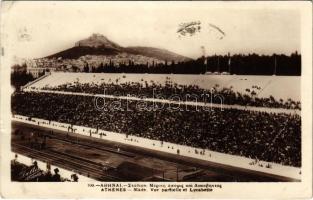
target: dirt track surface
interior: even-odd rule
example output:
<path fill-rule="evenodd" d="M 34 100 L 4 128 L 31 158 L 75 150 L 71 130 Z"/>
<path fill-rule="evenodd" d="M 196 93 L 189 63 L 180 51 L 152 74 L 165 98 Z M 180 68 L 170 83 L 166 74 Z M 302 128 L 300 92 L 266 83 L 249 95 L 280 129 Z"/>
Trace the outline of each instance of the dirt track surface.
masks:
<path fill-rule="evenodd" d="M 286 178 L 238 168 L 223 165 L 201 160 L 159 152 L 147 149 L 89 137 L 80 135 L 17 122 L 12 122 L 12 151 L 18 153 L 43 161 L 68 169 L 100 181 L 186 181 L 190 182 L 194 181 L 223 182 L 268 182 L 295 181 Z M 46 147 L 41 149 L 39 144 L 43 142 L 46 136 Z"/>

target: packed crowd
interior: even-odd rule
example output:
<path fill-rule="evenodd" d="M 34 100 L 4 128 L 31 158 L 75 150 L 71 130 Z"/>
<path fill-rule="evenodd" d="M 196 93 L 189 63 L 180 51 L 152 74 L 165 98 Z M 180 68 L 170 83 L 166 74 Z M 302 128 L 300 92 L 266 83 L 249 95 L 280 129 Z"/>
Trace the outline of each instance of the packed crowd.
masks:
<path fill-rule="evenodd" d="M 184 145 L 216 151 L 229 154 L 238 155 L 281 164 L 295 166 L 301 166 L 301 117 L 295 114 L 275 113 L 270 113 L 232 109 L 228 109 L 222 110 L 213 108 L 200 112 L 192 106 L 181 110 L 173 109 L 169 109 L 170 105 L 153 104 L 148 102 L 138 101 L 125 102 L 125 100 L 121 100 L 117 103 L 110 99 L 105 99 L 105 104 L 107 109 L 100 110 L 95 107 L 94 98 L 90 96 L 69 95 L 59 94 L 28 92 L 13 93 L 12 100 L 12 110 L 13 114 L 17 114 L 77 125 L 96 128 L 103 130 L 121 133 Z M 163 109 L 150 109 L 156 106 Z"/>
<path fill-rule="evenodd" d="M 99 85 L 91 83 L 82 83 L 76 82 L 72 84 L 64 84 L 57 87 L 51 87 L 47 86 L 42 89 L 46 90 L 50 90 L 72 92 L 81 93 L 102 94 L 120 96 L 131 96 L 145 98 L 159 98 L 183 101 L 191 101 L 215 103 L 219 104 L 221 103 L 229 105 L 237 105 L 250 106 L 276 108 L 295 109 L 301 110 L 301 106 L 300 102 L 289 99 L 286 102 L 282 99 L 278 100 L 271 96 L 267 98 L 262 97 L 258 97 L 257 93 L 261 89 L 257 85 L 250 89 L 246 89 L 245 93 L 235 92 L 232 87 L 228 88 L 221 88 L 217 84 L 209 90 L 207 89 L 203 89 L 196 85 L 184 85 L 173 83 L 169 80 L 167 80 L 164 85 L 158 84 L 152 81 L 151 83 L 146 82 L 144 83 L 135 82 L 117 83 L 103 83 Z"/>

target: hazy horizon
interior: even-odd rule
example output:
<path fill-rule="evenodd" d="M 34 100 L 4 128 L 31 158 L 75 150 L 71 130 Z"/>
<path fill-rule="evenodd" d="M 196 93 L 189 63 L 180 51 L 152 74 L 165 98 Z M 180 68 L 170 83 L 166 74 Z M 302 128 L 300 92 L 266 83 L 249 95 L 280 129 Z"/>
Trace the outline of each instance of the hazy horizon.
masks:
<path fill-rule="evenodd" d="M 226 3 L 223 7 L 218 7 L 209 2 L 167 2 L 123 2 L 123 8 L 120 2 L 84 2 L 83 8 L 79 2 L 4 2 L 10 11 L 4 26 L 8 32 L 12 33 L 8 37 L 15 56 L 22 58 L 41 58 L 69 48 L 73 47 L 77 41 L 88 37 L 93 33 L 98 33 L 104 35 L 110 40 L 124 47 L 131 46 L 145 46 L 166 49 L 175 53 L 192 58 L 196 58 L 202 55 L 201 46 L 205 47 L 206 55 L 223 54 L 249 54 L 253 53 L 269 55 L 274 53 L 289 55 L 297 50 L 301 54 L 301 25 L 300 14 L 296 9 L 275 7 L 271 8 L 254 7 L 249 9 L 243 6 L 239 9 Z M 201 21 L 201 32 L 191 36 L 178 37 L 177 31 L 179 24 L 193 21 Z M 221 40 L 218 32 L 208 25 L 214 24 L 226 34 Z"/>

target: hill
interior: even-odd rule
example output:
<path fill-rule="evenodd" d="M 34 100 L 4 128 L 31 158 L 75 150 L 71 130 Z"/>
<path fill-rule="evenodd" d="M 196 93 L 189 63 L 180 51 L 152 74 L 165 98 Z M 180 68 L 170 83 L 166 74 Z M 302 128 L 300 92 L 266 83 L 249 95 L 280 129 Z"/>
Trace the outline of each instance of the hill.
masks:
<path fill-rule="evenodd" d="M 61 57 L 63 59 L 77 59 L 82 56 L 89 55 L 115 55 L 122 54 L 139 55 L 165 61 L 165 60 L 170 61 L 174 60 L 176 62 L 191 60 L 190 58 L 174 53 L 164 49 L 160 49 L 151 47 L 123 47 L 114 42 L 113 42 L 106 37 L 100 34 L 94 34 L 89 37 L 80 41 L 76 42 L 74 47 L 65 50 L 46 57 L 47 58 L 57 58 Z"/>
<path fill-rule="evenodd" d="M 162 49 L 150 47 L 141 47 L 137 46 L 139 47 L 129 47 L 125 48 L 125 51 L 132 54 L 138 54 L 149 57 L 153 57 L 162 60 L 173 61 L 171 60 L 178 61 L 186 61 L 191 60 L 190 58 L 182 56 L 178 54 L 172 52 L 165 49 Z"/>
<path fill-rule="evenodd" d="M 103 47 L 103 46 L 98 47 L 80 46 L 76 46 L 63 51 L 62 51 L 46 57 L 47 58 L 57 58 L 61 57 L 63 59 L 77 59 L 82 56 L 89 55 L 116 55 L 120 52 L 118 50 L 110 48 Z"/>

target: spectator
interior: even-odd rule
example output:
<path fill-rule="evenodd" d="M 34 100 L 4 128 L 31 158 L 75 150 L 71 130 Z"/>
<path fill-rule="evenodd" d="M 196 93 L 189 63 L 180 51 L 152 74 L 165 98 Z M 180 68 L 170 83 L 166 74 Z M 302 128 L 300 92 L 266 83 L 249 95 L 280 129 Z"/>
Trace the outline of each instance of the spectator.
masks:
<path fill-rule="evenodd" d="M 157 104 L 164 107 L 160 110 L 138 109 L 138 101 L 131 101 L 126 104 L 126 100 L 121 100 L 121 109 L 117 110 L 113 109 L 102 111 L 95 109 L 93 102 L 93 97 L 89 96 L 71 95 L 30 92 L 16 93 L 12 97 L 12 113 L 32 117 L 33 117 L 82 126 L 131 135 L 204 149 L 209 149 L 213 151 L 248 157 L 269 162 L 274 162 L 298 167 L 301 166 L 301 116 L 296 114 L 276 113 L 230 109 L 221 110 L 216 108 L 200 112 L 196 110 L 194 106 L 190 106 L 185 110 L 171 110 L 168 104 L 163 105 Z M 154 105 L 152 102 L 145 102 L 148 108 Z M 114 100 L 110 99 L 106 99 L 106 103 L 111 104 Z M 130 112 L 125 106 L 128 105 Z"/>

